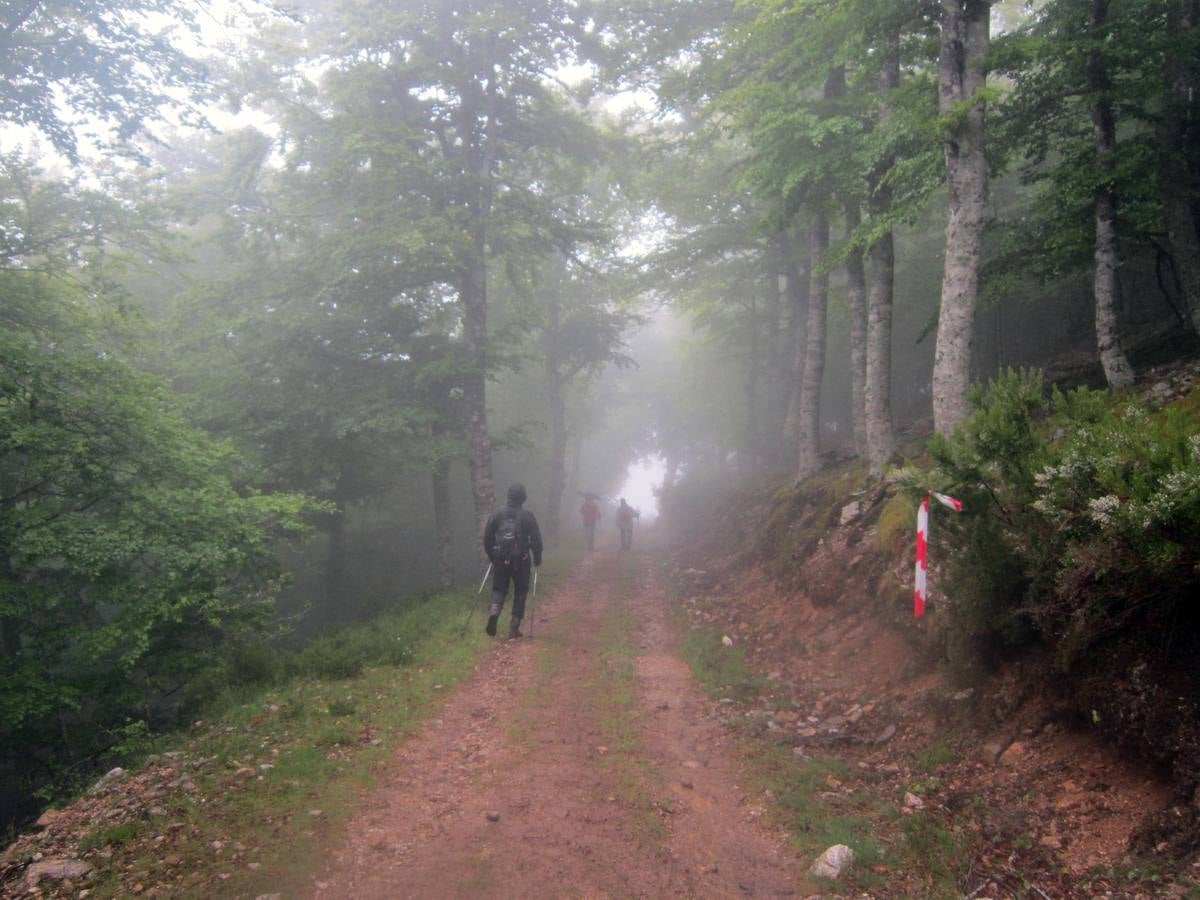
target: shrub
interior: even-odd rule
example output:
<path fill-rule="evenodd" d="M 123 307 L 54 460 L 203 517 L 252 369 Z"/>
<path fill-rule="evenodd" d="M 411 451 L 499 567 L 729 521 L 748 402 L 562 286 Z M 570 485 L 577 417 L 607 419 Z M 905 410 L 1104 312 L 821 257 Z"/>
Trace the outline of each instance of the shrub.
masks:
<path fill-rule="evenodd" d="M 933 538 L 941 547 L 956 599 L 950 610 L 960 636 L 981 637 L 992 644 L 1023 643 L 1035 637 L 1054 647 L 1061 668 L 1068 671 L 1088 650 L 1137 626 L 1161 626 L 1191 613 L 1188 604 L 1200 557 L 1200 424 L 1181 408 L 1151 412 L 1133 401 L 1114 406 L 1106 393 L 1081 389 L 1070 393 L 1046 392 L 1039 372 L 1008 372 L 969 395 L 974 413 L 951 437 L 936 436 L 930 445 L 935 462 L 934 480 L 949 486 L 967 503 L 963 516 L 941 517 Z M 905 479 L 914 491 L 924 490 L 914 472 Z"/>

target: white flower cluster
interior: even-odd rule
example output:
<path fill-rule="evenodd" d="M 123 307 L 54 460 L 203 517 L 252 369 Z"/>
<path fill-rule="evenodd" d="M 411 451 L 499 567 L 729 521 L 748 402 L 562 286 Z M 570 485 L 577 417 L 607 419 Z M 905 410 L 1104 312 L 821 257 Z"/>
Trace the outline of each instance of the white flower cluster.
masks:
<path fill-rule="evenodd" d="M 1116 515 L 1120 512 L 1121 501 L 1117 496 L 1109 494 L 1098 498 L 1089 499 L 1088 504 L 1091 518 L 1101 527 L 1110 528 L 1116 525 Z"/>
<path fill-rule="evenodd" d="M 1195 461 L 1200 462 L 1200 434 L 1197 434 L 1190 437 L 1192 456 Z"/>

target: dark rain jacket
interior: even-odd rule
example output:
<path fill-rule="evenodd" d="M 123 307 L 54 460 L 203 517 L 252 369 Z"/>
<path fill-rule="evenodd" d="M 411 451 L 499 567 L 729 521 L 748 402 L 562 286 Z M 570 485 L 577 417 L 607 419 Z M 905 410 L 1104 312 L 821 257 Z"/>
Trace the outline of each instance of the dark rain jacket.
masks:
<path fill-rule="evenodd" d="M 493 514 L 487 522 L 483 537 L 483 546 L 486 556 L 496 565 L 493 555 L 496 533 L 502 520 L 515 512 L 518 518 L 518 524 L 525 545 L 532 554 L 533 566 L 540 566 L 542 562 L 543 544 L 539 526 L 533 513 L 520 507 L 507 506 Z"/>

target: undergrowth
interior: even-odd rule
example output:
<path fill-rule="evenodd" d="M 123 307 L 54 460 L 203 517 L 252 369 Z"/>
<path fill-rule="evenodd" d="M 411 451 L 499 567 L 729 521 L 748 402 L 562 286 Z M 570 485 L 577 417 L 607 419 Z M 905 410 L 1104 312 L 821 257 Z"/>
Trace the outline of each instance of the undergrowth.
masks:
<path fill-rule="evenodd" d="M 172 896 L 251 896 L 307 892 L 313 865 L 354 812 L 379 769 L 391 759 L 396 744 L 419 726 L 452 687 L 467 676 L 488 642 L 477 615 L 465 636 L 461 630 L 471 604 L 485 602 L 472 590 L 423 598 L 291 654 L 268 654 L 265 662 L 251 666 L 249 654 L 232 659 L 226 679 L 189 731 L 130 742 L 140 753 L 153 750 L 149 763 L 174 767 L 183 783 L 161 796 L 145 797 L 134 821 L 95 827 L 78 848 L 97 869 L 90 897 L 124 896 L 151 886 Z M 564 554 L 543 568 L 538 593 L 547 592 L 575 555 Z"/>

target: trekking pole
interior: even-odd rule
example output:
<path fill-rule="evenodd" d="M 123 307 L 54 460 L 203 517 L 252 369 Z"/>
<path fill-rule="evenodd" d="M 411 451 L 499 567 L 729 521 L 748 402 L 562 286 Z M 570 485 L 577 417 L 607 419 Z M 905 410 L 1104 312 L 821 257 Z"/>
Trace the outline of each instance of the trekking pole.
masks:
<path fill-rule="evenodd" d="M 460 632 L 460 638 L 465 635 L 476 606 L 478 595 L 482 593 L 483 589 L 492 570 L 492 564 L 490 561 L 479 589 L 475 598 L 471 598 L 469 613 Z"/>
<path fill-rule="evenodd" d="M 533 581 L 532 592 L 530 602 L 530 638 L 532 639 L 534 635 L 534 623 L 535 619 L 534 612 L 534 601 L 536 598 L 538 574 L 538 567 L 535 566 L 533 570 Z"/>

